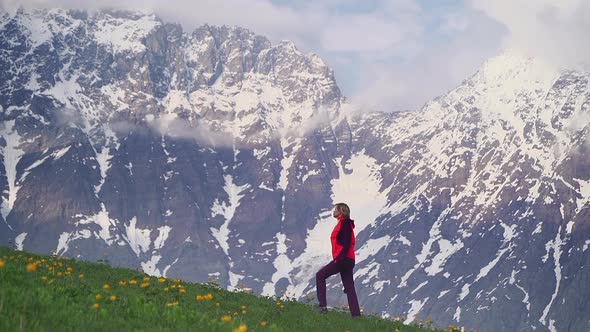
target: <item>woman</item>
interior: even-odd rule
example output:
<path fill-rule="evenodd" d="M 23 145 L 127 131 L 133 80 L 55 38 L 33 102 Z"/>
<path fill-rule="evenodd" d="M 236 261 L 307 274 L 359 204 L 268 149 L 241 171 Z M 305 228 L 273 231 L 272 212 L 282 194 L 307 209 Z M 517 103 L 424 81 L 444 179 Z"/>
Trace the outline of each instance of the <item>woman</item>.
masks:
<path fill-rule="evenodd" d="M 341 203 L 337 203 L 334 208 L 333 215 L 338 221 L 331 235 L 332 251 L 333 260 L 319 271 L 316 275 L 316 288 L 320 311 L 322 313 L 327 313 L 326 292 L 326 279 L 339 272 L 346 292 L 351 315 L 355 318 L 361 316 L 353 280 L 353 270 L 355 263 L 355 256 L 354 247 L 355 243 L 354 226 L 354 221 L 350 219 L 350 210 L 347 204 Z"/>

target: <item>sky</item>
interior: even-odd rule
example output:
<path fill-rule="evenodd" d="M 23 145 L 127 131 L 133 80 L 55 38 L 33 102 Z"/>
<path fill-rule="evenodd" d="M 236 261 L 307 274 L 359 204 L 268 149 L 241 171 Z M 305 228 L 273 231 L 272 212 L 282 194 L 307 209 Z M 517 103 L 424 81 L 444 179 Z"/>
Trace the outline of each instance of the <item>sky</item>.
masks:
<path fill-rule="evenodd" d="M 442 95 L 476 72 L 485 61 L 506 49 L 541 58 L 558 67 L 572 69 L 589 69 L 590 63 L 590 0 L 297 0 L 125 0 L 125 7 L 152 9 L 165 21 L 181 23 L 187 32 L 203 24 L 222 25 L 239 25 L 268 38 L 274 43 L 284 40 L 292 40 L 301 51 L 316 53 L 333 68 L 338 85 L 350 102 L 365 109 L 387 111 L 417 110 L 434 97 Z M 0 0 L 1 6 L 62 7 L 89 9 L 100 7 L 120 7 L 121 0 L 96 0 L 91 2 L 76 0 Z"/>

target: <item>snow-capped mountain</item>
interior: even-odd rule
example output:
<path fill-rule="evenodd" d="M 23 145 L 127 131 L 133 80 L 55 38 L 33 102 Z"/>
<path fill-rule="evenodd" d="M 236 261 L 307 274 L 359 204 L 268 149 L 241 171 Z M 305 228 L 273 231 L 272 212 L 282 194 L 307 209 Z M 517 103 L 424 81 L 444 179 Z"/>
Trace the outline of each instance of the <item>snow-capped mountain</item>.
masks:
<path fill-rule="evenodd" d="M 57 254 L 141 269 L 147 273 L 202 282 L 213 276 L 229 289 L 245 286 L 260 294 L 302 297 L 315 291 L 314 273 L 331 258 L 328 237 L 333 226 L 332 203 L 349 202 L 356 223 L 357 249 L 356 286 L 363 309 L 414 320 L 430 316 L 436 323 L 475 327 L 482 331 L 501 330 L 520 331 L 585 331 L 590 325 L 587 261 L 590 190 L 590 161 L 587 156 L 590 115 L 589 73 L 557 71 L 537 60 L 506 53 L 489 61 L 472 77 L 416 112 L 352 115 L 341 95 L 331 70 L 317 55 L 301 53 L 290 41 L 275 44 L 242 28 L 202 26 L 190 34 L 148 12 L 40 10 L 0 13 L 0 152 L 2 156 L 0 242 L 30 251 Z M 337 276 L 328 292 L 330 305 L 346 303 Z"/>

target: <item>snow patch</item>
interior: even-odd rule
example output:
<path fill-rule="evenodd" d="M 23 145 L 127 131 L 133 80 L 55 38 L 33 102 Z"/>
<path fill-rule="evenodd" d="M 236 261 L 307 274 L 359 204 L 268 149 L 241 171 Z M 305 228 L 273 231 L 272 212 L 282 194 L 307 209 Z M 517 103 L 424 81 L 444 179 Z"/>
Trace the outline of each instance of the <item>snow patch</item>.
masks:
<path fill-rule="evenodd" d="M 22 251 L 24 248 L 24 241 L 28 233 L 24 232 L 20 234 L 15 238 L 15 245 L 17 250 Z"/>
<path fill-rule="evenodd" d="M 287 278 L 290 282 L 291 279 L 290 272 L 293 268 L 292 261 L 288 258 L 287 254 L 286 235 L 282 233 L 277 233 L 276 238 L 276 248 L 277 256 L 273 262 L 273 266 L 274 266 L 276 270 L 271 277 L 271 281 L 266 283 L 263 288 L 262 295 L 265 296 L 272 296 L 276 294 L 276 282 L 283 278 Z"/>
<path fill-rule="evenodd" d="M 153 255 L 149 260 L 141 263 L 142 270 L 147 274 L 153 276 L 159 277 L 163 275 L 159 271 L 156 266 L 159 261 L 160 261 L 161 257 L 160 255 Z"/>
<path fill-rule="evenodd" d="M 8 216 L 12 209 L 16 200 L 18 192 L 20 188 L 16 181 L 17 169 L 18 164 L 25 152 L 20 148 L 21 138 L 15 127 L 15 120 L 4 121 L 4 126 L 2 131 L 2 135 L 7 144 L 4 148 L 0 148 L 3 154 L 4 164 L 8 185 L 7 187 L 8 191 L 3 192 L 3 196 L 7 195 L 9 199 L 3 199 L 0 209 L 3 218 L 6 222 Z"/>
<path fill-rule="evenodd" d="M 169 226 L 165 225 L 158 228 L 158 236 L 154 242 L 154 250 L 157 250 L 162 249 L 168 237 L 170 232 L 173 229 Z"/>
<path fill-rule="evenodd" d="M 421 301 L 417 300 L 413 300 L 409 301 L 409 303 L 411 307 L 404 322 L 404 324 L 411 324 L 415 319 L 417 315 L 428 300 L 428 297 Z"/>
<path fill-rule="evenodd" d="M 216 199 L 211 209 L 212 213 L 212 217 L 219 215 L 223 216 L 225 220 L 218 230 L 212 227 L 210 229 L 214 237 L 215 237 L 225 254 L 228 255 L 229 245 L 229 233 L 230 235 L 229 225 L 234 215 L 236 210 L 240 204 L 240 200 L 245 194 L 241 194 L 250 186 L 247 184 L 240 186 L 235 184 L 231 175 L 225 175 L 224 178 L 225 181 L 224 190 L 227 194 L 229 196 L 228 203 L 220 201 Z"/>
<path fill-rule="evenodd" d="M 136 217 L 133 217 L 130 221 L 128 225 L 125 225 L 125 237 L 134 252 L 138 257 L 143 252 L 148 252 L 151 242 L 150 237 L 151 229 L 141 229 L 138 227 L 136 227 L 137 221 Z"/>

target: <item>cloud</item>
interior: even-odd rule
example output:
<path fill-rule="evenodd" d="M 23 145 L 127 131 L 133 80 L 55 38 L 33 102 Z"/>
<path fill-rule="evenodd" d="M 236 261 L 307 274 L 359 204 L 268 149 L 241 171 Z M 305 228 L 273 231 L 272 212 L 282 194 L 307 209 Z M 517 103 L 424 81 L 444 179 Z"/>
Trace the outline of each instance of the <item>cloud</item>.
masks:
<path fill-rule="evenodd" d="M 582 68 L 586 69 L 590 68 L 590 20 L 590 2 L 586 0 L 499 0 L 492 1 L 479 0 L 470 0 L 474 9 L 480 10 L 491 18 L 504 25 L 508 31 L 503 41 L 505 47 L 520 51 L 528 55 L 541 57 L 559 67 L 577 69 Z"/>

